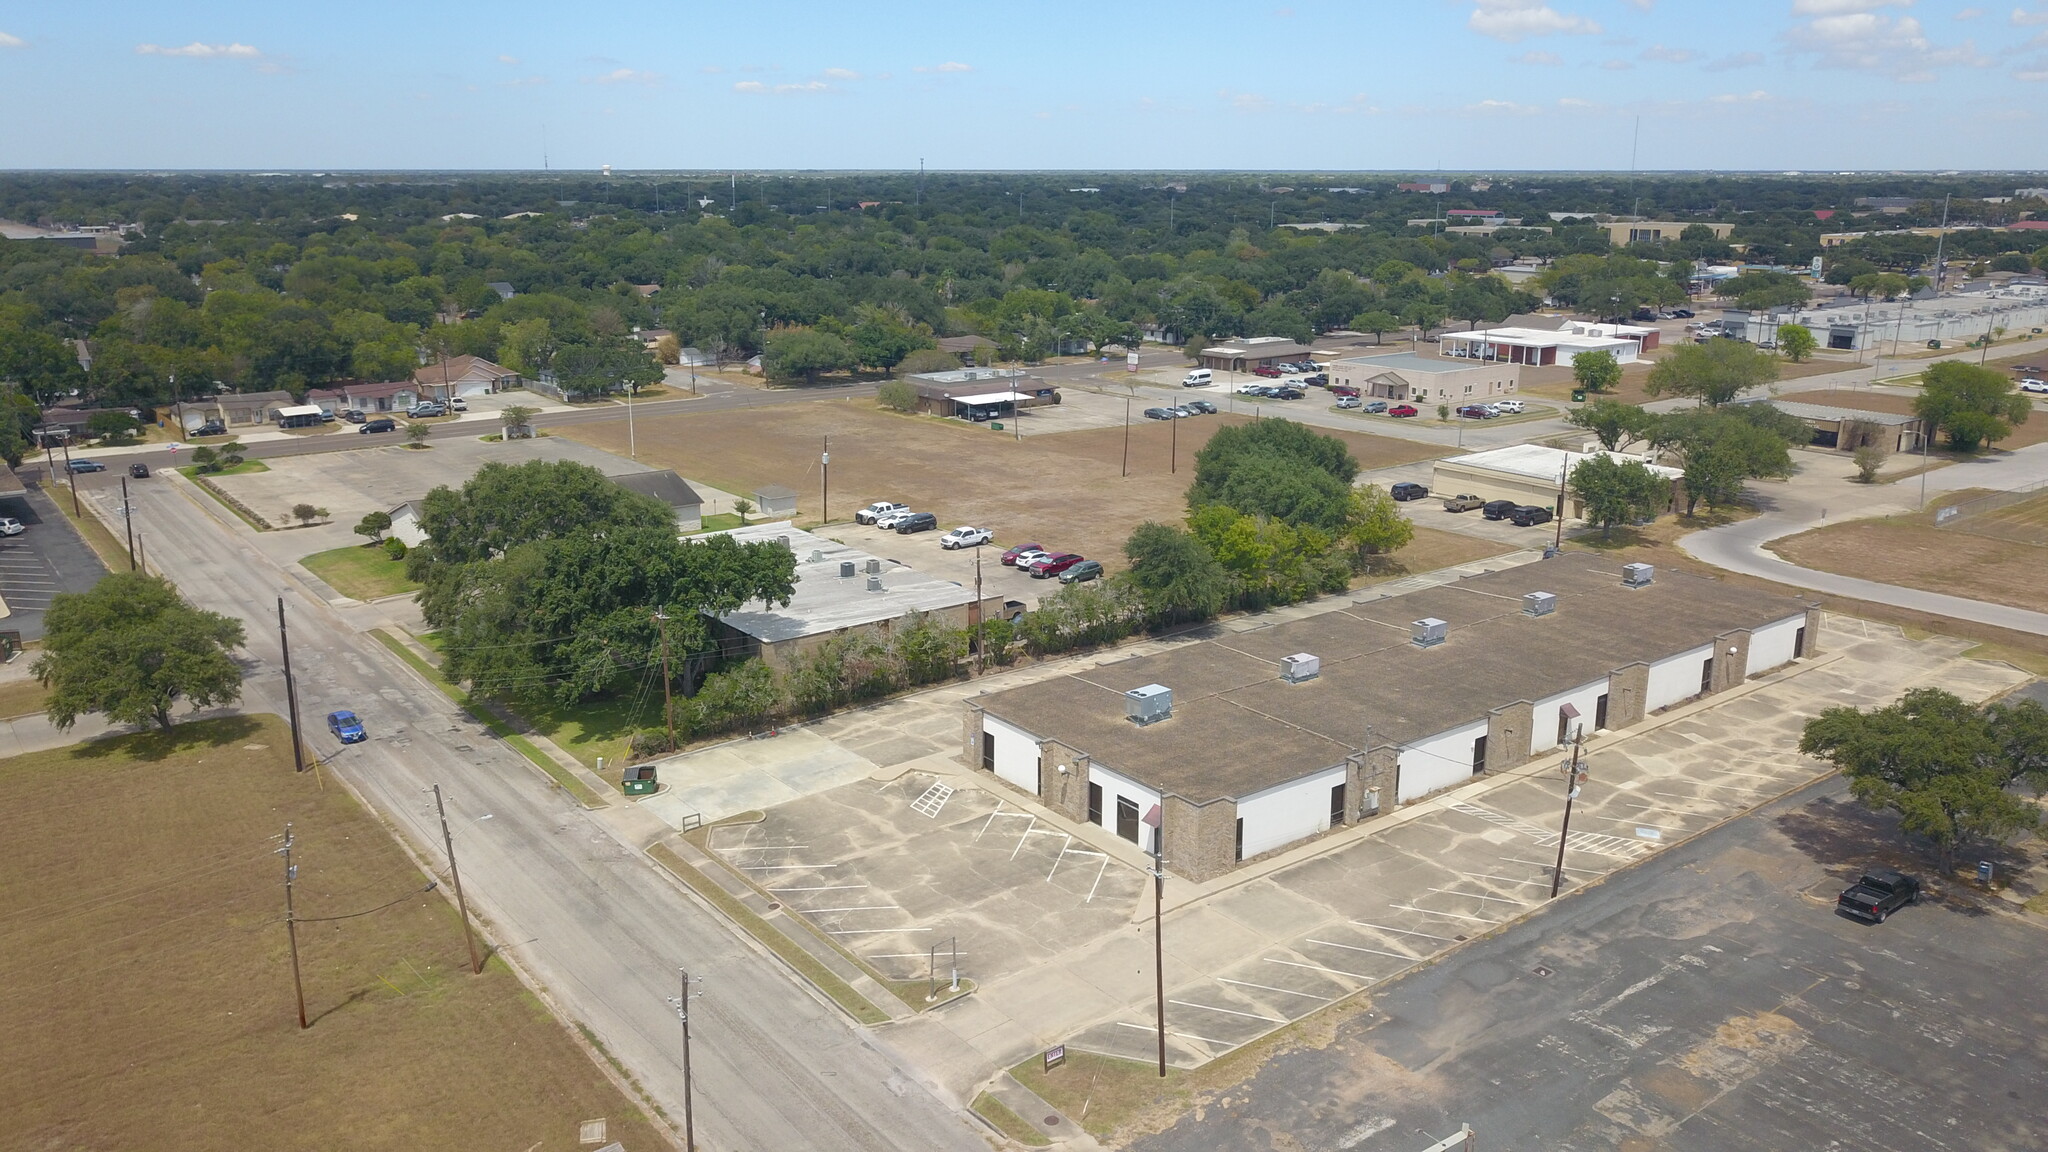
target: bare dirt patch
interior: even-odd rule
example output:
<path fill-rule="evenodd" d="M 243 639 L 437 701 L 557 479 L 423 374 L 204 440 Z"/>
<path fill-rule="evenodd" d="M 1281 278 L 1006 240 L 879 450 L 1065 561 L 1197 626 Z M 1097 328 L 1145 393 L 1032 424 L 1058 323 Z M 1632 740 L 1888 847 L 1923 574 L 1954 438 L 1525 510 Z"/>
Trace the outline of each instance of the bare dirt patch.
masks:
<path fill-rule="evenodd" d="M 1933 526 L 1930 512 L 1910 515 L 1855 521 L 1820 528 L 1774 541 L 1766 547 L 1793 564 L 1854 577 L 2037 610 L 2044 603 L 2039 576 L 2048 562 L 2048 548 Z"/>
<path fill-rule="evenodd" d="M 1088 556 L 1115 557 L 1132 529 L 1147 519 L 1179 524 L 1185 512 L 1185 491 L 1193 476 L 1193 455 L 1218 427 L 1251 419 L 1227 414 L 1167 422 L 1145 421 L 1129 427 L 1128 476 L 1123 475 L 1125 431 L 1118 427 L 1034 436 L 1027 415 L 1021 440 L 981 425 L 888 413 L 861 399 L 720 412 L 641 418 L 637 430 L 637 460 L 743 495 L 763 485 L 779 484 L 798 491 L 798 520 L 821 521 L 820 453 L 826 436 L 831 436 L 831 514 L 841 522 L 870 501 L 888 499 L 938 514 L 942 524 L 992 525 L 1003 542 L 1048 538 Z M 1334 432 L 1368 470 L 1442 455 L 1431 446 L 1363 433 Z M 563 435 L 624 455 L 628 431 L 620 422 L 564 428 Z"/>
<path fill-rule="evenodd" d="M 8 847 L 0 862 L 0 1097 L 7 1102 L 7 1148 L 576 1149 L 579 1121 L 606 1117 L 608 1136 L 634 1150 L 670 1147 L 548 1012 L 500 962 L 472 977 L 457 916 L 376 821 L 334 782 L 291 772 L 288 733 L 275 717 L 234 717 L 0 761 L 0 810 L 6 810 Z M 289 820 L 297 835 L 299 940 L 310 1029 L 298 1028 L 283 918 L 282 867 L 273 839 Z M 390 905 L 370 914 L 323 922 L 309 921 Z"/>

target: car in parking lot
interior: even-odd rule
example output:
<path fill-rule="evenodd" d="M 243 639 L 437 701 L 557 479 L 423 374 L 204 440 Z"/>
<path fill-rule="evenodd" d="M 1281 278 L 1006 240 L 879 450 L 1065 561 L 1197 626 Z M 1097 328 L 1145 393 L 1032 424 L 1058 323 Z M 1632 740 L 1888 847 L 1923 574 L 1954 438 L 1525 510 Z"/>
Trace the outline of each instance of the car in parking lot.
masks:
<path fill-rule="evenodd" d="M 1530 505 L 1522 505 L 1511 510 L 1507 518 L 1512 524 L 1523 527 L 1534 526 L 1550 522 L 1553 518 L 1552 511 L 1546 507 Z"/>
<path fill-rule="evenodd" d="M 1446 512 L 1459 513 L 1481 508 L 1485 502 L 1478 496 L 1474 494 L 1459 494 L 1454 496 L 1442 498 Z"/>
<path fill-rule="evenodd" d="M 1362 407 L 1362 403 L 1356 395 L 1342 396 L 1336 400 L 1335 407 L 1339 409 L 1358 409 Z"/>
<path fill-rule="evenodd" d="M 885 501 L 878 501 L 854 512 L 854 520 L 860 524 L 873 524 L 881 515 L 908 510 L 906 505 Z"/>
<path fill-rule="evenodd" d="M 1170 420 L 1175 418 L 1172 410 L 1165 407 L 1153 407 L 1143 410 L 1142 415 L 1145 419 L 1159 420 Z"/>
<path fill-rule="evenodd" d="M 343 744 L 361 743 L 367 739 L 366 732 L 358 717 L 350 710 L 340 710 L 330 713 L 326 718 L 329 729 Z"/>
<path fill-rule="evenodd" d="M 1261 395 L 1268 386 L 1255 381 L 1238 385 L 1235 389 L 1236 393 L 1243 395 Z"/>
<path fill-rule="evenodd" d="M 2048 369 L 2041 366 L 2025 364 L 2011 366 L 2010 371 L 2020 375 L 2036 375 L 2048 373 Z"/>
<path fill-rule="evenodd" d="M 26 528 L 19 520 L 9 517 L 0 517 L 0 536 L 14 536 L 25 532 Z"/>
<path fill-rule="evenodd" d="M 465 412 L 468 410 L 466 400 L 461 397 L 454 397 L 447 401 L 447 406 L 451 411 L 460 412 Z"/>
<path fill-rule="evenodd" d="M 1284 375 L 1283 371 L 1277 367 L 1262 365 L 1251 370 L 1253 375 L 1265 378 L 1278 378 Z"/>
<path fill-rule="evenodd" d="M 1062 584 L 1073 584 L 1102 578 L 1104 572 L 1102 563 L 1092 560 L 1082 560 L 1059 573 L 1058 578 Z"/>
<path fill-rule="evenodd" d="M 407 414 L 410 419 L 417 419 L 447 416 L 447 408 L 438 402 L 424 402 L 413 406 Z"/>
<path fill-rule="evenodd" d="M 1392 485 L 1389 491 L 1393 499 L 1397 501 L 1408 501 L 1426 498 L 1429 494 L 1429 489 L 1423 484 L 1411 482 L 1402 482 Z"/>
<path fill-rule="evenodd" d="M 2023 392 L 2048 394 L 2048 381 L 2032 378 L 2028 378 L 2018 381 L 2018 388 Z"/>
<path fill-rule="evenodd" d="M 196 437 L 221 435 L 225 435 L 227 431 L 226 426 L 218 421 L 207 421 L 189 431 L 188 435 Z"/>
<path fill-rule="evenodd" d="M 1316 373 L 1302 377 L 1300 383 L 1304 385 L 1323 386 L 1327 386 L 1328 382 L 1327 374 L 1323 373 Z"/>
<path fill-rule="evenodd" d="M 1026 566 L 1031 577 L 1040 579 L 1054 577 L 1083 561 L 1084 557 L 1074 553 L 1052 553 L 1033 558 Z"/>
<path fill-rule="evenodd" d="M 1043 546 L 1035 542 L 1015 545 L 1001 553 L 1000 562 L 1005 566 L 1017 566 L 1020 562 L 1020 558 L 1033 554 L 1039 554 L 1044 552 Z"/>
<path fill-rule="evenodd" d="M 1837 908 L 1840 913 L 1879 924 L 1883 923 L 1891 913 L 1909 904 L 1918 904 L 1921 898 L 1921 886 L 1917 878 L 1890 869 L 1874 868 L 1862 873 L 1857 882 L 1838 896 Z"/>
<path fill-rule="evenodd" d="M 1457 409 L 1456 413 L 1460 418 L 1469 419 L 1493 419 L 1499 414 L 1487 405 L 1463 405 Z"/>
<path fill-rule="evenodd" d="M 1363 400 L 1362 409 L 1365 413 L 1384 414 L 1388 412 L 1389 406 L 1385 400 Z"/>
<path fill-rule="evenodd" d="M 1522 401 L 1514 399 L 1505 399 L 1493 402 L 1491 406 L 1500 414 L 1521 414 L 1526 410 Z"/>
<path fill-rule="evenodd" d="M 396 430 L 396 422 L 390 418 L 379 418 L 366 421 L 358 429 L 359 434 L 371 434 L 391 432 Z"/>
<path fill-rule="evenodd" d="M 1391 417 L 1402 418 L 1414 417 L 1419 415 L 1419 410 L 1412 405 L 1402 404 L 1388 409 L 1386 414 Z"/>
<path fill-rule="evenodd" d="M 1192 407 L 1185 405 L 1178 405 L 1171 408 L 1171 412 L 1175 418 L 1188 418 L 1198 414 Z"/>
<path fill-rule="evenodd" d="M 1200 414 L 1217 414 L 1219 410 L 1213 403 L 1202 400 L 1195 400 L 1181 406 Z"/>
<path fill-rule="evenodd" d="M 93 460 L 85 459 L 74 459 L 67 462 L 67 467 L 70 472 L 76 474 L 102 472 L 106 470 L 105 465 Z"/>
<path fill-rule="evenodd" d="M 1292 387 L 1284 386 L 1269 389 L 1267 395 L 1274 399 L 1287 400 L 1296 400 L 1304 398 L 1305 394 L 1302 390 Z"/>
<path fill-rule="evenodd" d="M 875 527 L 887 530 L 893 530 L 903 519 L 916 514 L 906 507 L 878 516 L 873 522 Z"/>
<path fill-rule="evenodd" d="M 361 410 L 350 408 L 339 411 L 340 419 L 350 423 L 361 424 L 368 418 Z"/>
<path fill-rule="evenodd" d="M 907 534 L 929 530 L 937 530 L 938 522 L 934 513 L 909 513 L 897 519 L 893 525 L 893 529 L 900 534 Z"/>
<path fill-rule="evenodd" d="M 949 550 L 984 545 L 993 542 L 994 533 L 991 529 L 968 526 L 960 526 L 950 531 L 940 538 L 940 547 Z"/>
<path fill-rule="evenodd" d="M 138 462 L 130 465 L 128 470 L 130 477 L 138 479 L 150 477 L 150 470 L 148 465 L 143 463 Z"/>
<path fill-rule="evenodd" d="M 1483 518 L 1489 520 L 1504 520 L 1519 505 L 1514 500 L 1502 500 L 1486 501 L 1481 507 Z"/>

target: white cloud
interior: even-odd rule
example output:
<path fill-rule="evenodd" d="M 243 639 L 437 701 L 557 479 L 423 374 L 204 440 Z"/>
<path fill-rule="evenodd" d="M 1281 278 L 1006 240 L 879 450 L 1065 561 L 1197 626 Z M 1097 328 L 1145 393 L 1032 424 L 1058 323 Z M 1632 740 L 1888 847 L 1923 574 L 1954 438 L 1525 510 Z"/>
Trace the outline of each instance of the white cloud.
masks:
<path fill-rule="evenodd" d="M 1510 58 L 1510 62 L 1546 66 L 1557 66 L 1562 65 L 1563 61 L 1561 57 L 1555 53 L 1537 50 L 1531 50 Z"/>
<path fill-rule="evenodd" d="M 1598 23 L 1587 18 L 1561 13 L 1538 0 L 1476 0 L 1476 6 L 1468 20 L 1468 28 L 1482 35 L 1508 42 L 1516 42 L 1529 37 L 1559 34 L 1599 34 L 1602 30 Z"/>
<path fill-rule="evenodd" d="M 2048 24 L 2048 7 L 2038 7 L 2032 11 L 2019 8 L 2013 9 L 2010 15 L 2010 22 L 2015 25 L 2033 25 Z"/>
<path fill-rule="evenodd" d="M 1657 44 L 1642 51 L 1638 57 L 1643 60 L 1676 63 L 1686 63 L 1697 59 L 1701 54 L 1693 50 L 1678 48 L 1668 48 L 1661 44 Z"/>
<path fill-rule="evenodd" d="M 2039 61 L 2032 65 L 2015 70 L 2012 75 L 2021 81 L 2037 83 L 2048 82 L 2048 61 Z"/>
<path fill-rule="evenodd" d="M 768 85 L 758 81 L 739 81 L 732 86 L 732 91 L 746 93 L 755 93 L 768 91 Z"/>
<path fill-rule="evenodd" d="M 1573 109 L 1587 109 L 1597 107 L 1596 102 L 1582 98 L 1570 97 L 1564 97 L 1557 100 L 1558 107 Z"/>
<path fill-rule="evenodd" d="M 1623 0 L 1627 5 L 1641 11 L 1648 11 L 1653 8 L 1654 0 Z"/>
<path fill-rule="evenodd" d="M 497 56 L 498 62 L 508 65 L 516 65 L 522 62 L 520 59 L 514 56 L 506 54 L 501 54 Z"/>
<path fill-rule="evenodd" d="M 1530 115 L 1539 113 L 1541 109 L 1536 106 L 1518 103 L 1513 101 L 1493 99 L 1487 99 L 1466 106 L 1465 110 L 1469 112 L 1493 114 Z"/>
<path fill-rule="evenodd" d="M 27 46 L 26 41 L 4 32 L 0 32 L 0 48 L 21 48 Z"/>
<path fill-rule="evenodd" d="M 1894 17 L 1862 11 L 1839 15 L 1821 16 L 1804 25 L 1795 26 L 1784 36 L 1795 48 L 1815 55 L 1818 67 L 1875 72 L 1902 82 L 1927 82 L 1936 78 L 1936 69 L 1953 66 L 1980 67 L 1988 63 L 1968 40 L 1956 46 L 1938 46 L 1928 39 L 1918 19 L 1908 16 Z"/>
<path fill-rule="evenodd" d="M 180 47 L 166 47 L 148 43 L 137 45 L 136 54 L 194 58 L 233 58 L 248 59 L 260 57 L 262 53 L 255 47 L 239 43 L 214 45 L 196 42 Z"/>
<path fill-rule="evenodd" d="M 1826 16 L 1868 12 L 1872 9 L 1891 6 L 1910 7 L 1914 0 L 1794 0 L 1793 16 Z"/>
<path fill-rule="evenodd" d="M 1758 102 L 1770 99 L 1769 93 L 1760 89 L 1745 93 L 1728 93 L 1718 94 L 1709 98 L 1709 103 L 1722 104 L 1732 104 Z"/>
<path fill-rule="evenodd" d="M 778 93 L 796 93 L 820 91 L 828 89 L 829 85 L 822 81 L 816 80 L 802 82 L 781 84 L 774 86 L 774 91 Z"/>
<path fill-rule="evenodd" d="M 860 74 L 852 70 L 837 67 L 824 69 L 823 76 L 830 80 L 850 81 L 861 79 Z"/>
<path fill-rule="evenodd" d="M 971 65 L 955 61 L 948 61 L 935 66 L 916 66 L 913 71 L 921 73 L 965 73 L 974 70 Z"/>
<path fill-rule="evenodd" d="M 599 75 L 585 78 L 586 83 L 605 85 L 632 84 L 651 85 L 659 83 L 663 77 L 655 73 L 622 67 Z"/>
<path fill-rule="evenodd" d="M 1714 72 L 1728 71 L 1760 66 L 1766 61 L 1762 53 L 1753 51 L 1746 51 L 1719 58 L 1703 66 L 1705 71 Z"/>
<path fill-rule="evenodd" d="M 1959 21 L 1967 21 L 1979 18 L 1986 14 L 1986 10 L 1978 7 L 1967 7 L 1956 12 L 1953 18 Z"/>

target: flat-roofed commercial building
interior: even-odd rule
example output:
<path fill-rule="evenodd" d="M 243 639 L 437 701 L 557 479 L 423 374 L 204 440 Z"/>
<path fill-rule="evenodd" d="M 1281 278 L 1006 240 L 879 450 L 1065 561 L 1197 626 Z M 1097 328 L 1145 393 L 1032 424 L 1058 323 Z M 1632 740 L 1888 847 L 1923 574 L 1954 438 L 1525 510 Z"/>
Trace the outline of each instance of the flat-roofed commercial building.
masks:
<path fill-rule="evenodd" d="M 1567 492 L 1570 472 L 1591 457 L 1602 454 L 1619 461 L 1639 461 L 1657 475 L 1673 482 L 1683 478 L 1680 470 L 1657 465 L 1645 458 L 1617 452 L 1577 452 L 1535 444 L 1521 444 L 1439 459 L 1433 464 L 1432 490 L 1441 495 L 1472 494 L 1487 500 L 1510 499 L 1519 504 L 1549 507 L 1555 516 L 1564 517 L 1568 501 L 1572 517 L 1582 516 L 1582 502 Z"/>
<path fill-rule="evenodd" d="M 1445 332 L 1439 340 L 1444 357 L 1544 366 L 1571 363 L 1572 357 L 1581 351 L 1607 350 L 1620 364 L 1634 363 L 1643 349 L 1640 340 L 1624 336 L 1518 327 L 1500 327 L 1462 332 Z"/>
<path fill-rule="evenodd" d="M 1629 727 L 1658 710 L 1725 689 L 1818 650 L 1819 609 L 1797 599 L 1685 574 L 1627 569 L 1601 557 L 1570 554 L 968 699 L 963 736 L 969 761 L 1074 821 L 1098 824 L 1150 850 L 1153 808 L 1168 868 L 1200 881 L 1228 872 L 1244 861 L 1559 749 L 1580 733 Z"/>
<path fill-rule="evenodd" d="M 1393 402 L 1469 404 L 1516 393 L 1520 374 L 1519 364 L 1504 362 L 1478 362 L 1429 358 L 1405 351 L 1337 360 L 1331 363 L 1327 372 L 1332 387 L 1356 387 L 1362 397 L 1386 399 Z"/>

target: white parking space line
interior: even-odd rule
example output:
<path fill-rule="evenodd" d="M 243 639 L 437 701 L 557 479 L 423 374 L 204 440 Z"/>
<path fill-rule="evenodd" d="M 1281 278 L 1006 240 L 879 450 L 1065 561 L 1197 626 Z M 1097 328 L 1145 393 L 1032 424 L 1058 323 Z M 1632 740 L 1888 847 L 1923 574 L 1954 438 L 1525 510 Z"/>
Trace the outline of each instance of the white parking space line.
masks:
<path fill-rule="evenodd" d="M 1502 857 L 1503 861 L 1538 866 L 1548 870 L 1554 870 L 1556 866 L 1554 861 L 1549 862 L 1525 860 L 1520 858 Z M 1598 876 L 1607 874 L 1605 870 L 1578 868 L 1566 865 L 1562 870 L 1566 873 L 1579 872 L 1589 876 Z"/>
<path fill-rule="evenodd" d="M 1403 935 L 1415 936 L 1431 940 L 1447 943 L 1456 942 L 1451 939 L 1411 930 L 1396 928 L 1358 920 L 1352 920 L 1348 923 L 1360 926 Z"/>
<path fill-rule="evenodd" d="M 864 889 L 870 887 L 869 883 L 822 886 L 792 887 L 781 887 L 767 889 L 772 892 L 801 892 Z"/>
<path fill-rule="evenodd" d="M 1218 977 L 1212 977 L 1219 983 L 1258 989 L 1271 992 L 1286 994 L 1316 999 L 1325 1002 L 1332 1002 L 1333 998 L 1312 993 L 1281 988 L 1226 978 Z"/>
<path fill-rule="evenodd" d="M 1233 1049 L 1239 1045 L 1229 1041 L 1216 1040 L 1169 1029 L 1168 1035 L 1196 1041 L 1226 1049 Z M 1156 1035 L 1158 1026 L 1151 1024 L 1137 1024 L 1121 1021 L 1117 1021 L 1119 1026 L 1143 1031 Z"/>
<path fill-rule="evenodd" d="M 1405 904 L 1393 904 L 1392 907 L 1432 916 L 1493 925 L 1501 922 L 1479 917 L 1453 913 L 1440 912 Z"/>
<path fill-rule="evenodd" d="M 1277 1018 L 1260 1014 L 1246 1012 L 1175 999 L 1169 999 L 1168 1003 L 1184 1007 L 1197 1008 L 1219 1013 L 1260 1020 L 1278 1024 L 1290 1023 L 1286 1018 Z"/>
<path fill-rule="evenodd" d="M 1357 980 L 1369 984 L 1376 981 L 1371 977 L 1319 965 L 1270 958 L 1263 958 L 1267 962 L 1292 967 L 1326 972 Z"/>
<path fill-rule="evenodd" d="M 851 912 L 873 910 L 900 910 L 900 906 L 892 905 L 875 905 L 873 906 L 854 906 L 811 909 L 795 908 L 791 910 L 807 915 Z"/>
<path fill-rule="evenodd" d="M 1428 891 L 1440 893 L 1455 895 L 1489 901 L 1512 904 L 1518 906 L 1527 907 L 1526 902 L 1510 898 L 1472 893 L 1450 888 L 1432 888 Z"/>
<path fill-rule="evenodd" d="M 1338 948 L 1358 952 L 1388 957 L 1410 962 L 1414 962 L 1423 958 L 1417 956 L 1322 940 L 1313 938 L 1308 938 L 1307 943 Z"/>
<path fill-rule="evenodd" d="M 1504 883 L 1531 885 L 1540 885 L 1548 883 L 1543 880 L 1521 879 L 1490 874 L 1469 873 L 1454 870 L 1455 874 L 1466 878 L 1492 880 Z"/>
<path fill-rule="evenodd" d="M 1088 896 L 1084 899 L 1084 903 L 1091 903 L 1098 890 L 1102 877 L 1106 874 L 1107 856 L 1103 853 L 1103 859 L 1095 881 L 1091 886 Z"/>
<path fill-rule="evenodd" d="M 1612 817 L 1593 814 L 1591 818 L 1619 824 L 1626 826 L 1655 828 L 1664 831 L 1685 832 L 1689 830 L 1682 825 L 1676 826 L 1654 823 L 1648 820 L 1634 817 Z"/>

